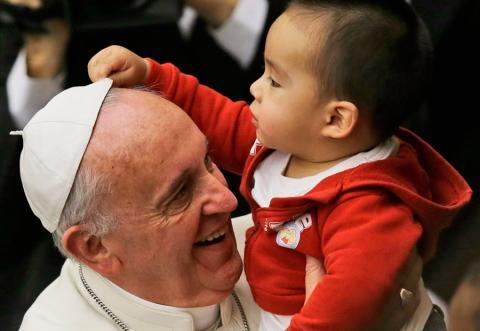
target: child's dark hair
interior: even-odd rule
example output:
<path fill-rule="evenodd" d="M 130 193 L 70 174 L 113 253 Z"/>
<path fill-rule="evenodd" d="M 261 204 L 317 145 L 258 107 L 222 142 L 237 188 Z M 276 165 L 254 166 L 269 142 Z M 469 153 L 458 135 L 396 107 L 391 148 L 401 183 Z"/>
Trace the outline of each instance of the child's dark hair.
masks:
<path fill-rule="evenodd" d="M 292 0 L 287 8 L 299 8 L 298 19 L 307 20 L 312 36 L 320 41 L 320 53 L 314 49 L 311 63 L 313 70 L 320 76 L 319 91 L 323 95 L 349 101 L 355 104 L 363 114 L 370 114 L 372 122 L 378 133 L 383 138 L 391 135 L 402 122 L 413 112 L 417 111 L 423 103 L 430 81 L 432 61 L 432 46 L 429 34 L 424 24 L 409 4 L 404 0 Z"/>

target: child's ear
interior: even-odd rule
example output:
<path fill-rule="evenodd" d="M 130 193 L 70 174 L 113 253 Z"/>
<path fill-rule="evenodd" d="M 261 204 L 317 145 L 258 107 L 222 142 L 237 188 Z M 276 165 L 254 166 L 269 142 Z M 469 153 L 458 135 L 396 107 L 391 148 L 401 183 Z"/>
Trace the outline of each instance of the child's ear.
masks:
<path fill-rule="evenodd" d="M 359 112 L 357 107 L 353 103 L 346 101 L 331 101 L 326 106 L 324 114 L 324 124 L 322 131 L 323 136 L 336 139 L 344 138 L 350 135 L 358 122 L 358 118 Z"/>
<path fill-rule="evenodd" d="M 119 272 L 121 263 L 117 257 L 103 242 L 102 237 L 90 234 L 85 230 L 83 225 L 74 225 L 66 230 L 62 239 L 62 243 L 65 250 L 79 261 L 94 270 L 105 276 L 112 276 Z"/>

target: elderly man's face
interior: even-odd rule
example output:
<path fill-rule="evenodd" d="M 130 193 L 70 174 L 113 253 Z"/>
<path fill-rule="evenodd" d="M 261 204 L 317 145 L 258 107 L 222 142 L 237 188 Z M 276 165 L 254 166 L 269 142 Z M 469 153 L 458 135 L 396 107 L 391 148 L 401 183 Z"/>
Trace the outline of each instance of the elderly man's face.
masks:
<path fill-rule="evenodd" d="M 182 110 L 157 96 L 142 91 L 124 91 L 121 105 L 114 109 L 108 109 L 101 113 L 91 143 L 93 149 L 102 150 L 102 158 L 86 156 L 87 160 L 110 175 L 112 193 L 107 201 L 121 221 L 117 229 L 103 238 L 105 246 L 116 255 L 121 263 L 120 272 L 111 279 L 126 290 L 152 302 L 181 307 L 199 306 L 217 303 L 229 294 L 240 275 L 242 266 L 240 257 L 237 251 L 229 213 L 236 208 L 237 201 L 228 189 L 224 177 L 209 158 L 205 137 Z"/>

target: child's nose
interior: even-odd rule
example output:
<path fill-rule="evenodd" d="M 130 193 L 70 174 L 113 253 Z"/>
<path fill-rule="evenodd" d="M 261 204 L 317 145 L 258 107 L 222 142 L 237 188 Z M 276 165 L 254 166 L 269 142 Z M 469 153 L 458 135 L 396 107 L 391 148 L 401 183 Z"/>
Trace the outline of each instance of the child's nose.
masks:
<path fill-rule="evenodd" d="M 255 99 L 255 100 L 260 101 L 260 95 L 261 97 L 260 88 L 259 80 L 261 79 L 258 79 L 252 83 L 250 87 L 250 92 Z"/>

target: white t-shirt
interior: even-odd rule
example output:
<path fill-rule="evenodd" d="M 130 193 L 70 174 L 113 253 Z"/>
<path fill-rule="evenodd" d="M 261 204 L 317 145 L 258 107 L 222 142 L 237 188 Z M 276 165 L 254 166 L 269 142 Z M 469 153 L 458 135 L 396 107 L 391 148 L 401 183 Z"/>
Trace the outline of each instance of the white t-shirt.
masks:
<path fill-rule="evenodd" d="M 324 179 L 342 171 L 356 167 L 364 163 L 385 159 L 392 155 L 396 154 L 399 145 L 398 138 L 391 137 L 382 143 L 367 151 L 356 154 L 324 171 L 318 173 L 314 175 L 301 178 L 291 178 L 283 175 L 291 156 L 292 155 L 278 151 L 274 151 L 264 160 L 261 163 L 254 173 L 254 178 L 255 184 L 252 190 L 252 196 L 260 207 L 268 207 L 272 198 L 277 197 L 291 197 L 302 196 L 313 188 Z"/>

